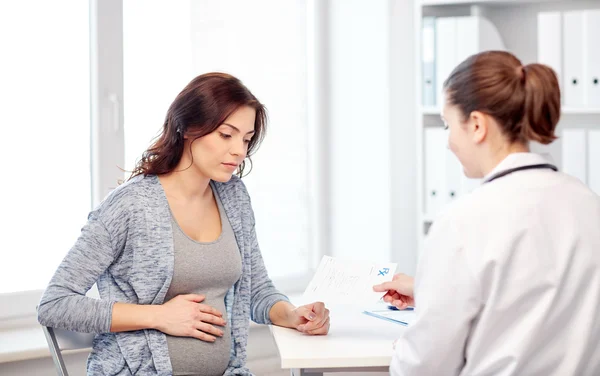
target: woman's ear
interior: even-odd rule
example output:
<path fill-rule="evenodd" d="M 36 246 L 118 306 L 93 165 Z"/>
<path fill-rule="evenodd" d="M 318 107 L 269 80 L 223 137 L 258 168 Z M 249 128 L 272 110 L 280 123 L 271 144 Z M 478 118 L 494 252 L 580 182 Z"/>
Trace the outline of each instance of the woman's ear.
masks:
<path fill-rule="evenodd" d="M 479 111 L 473 111 L 469 116 L 468 126 L 469 132 L 472 136 L 472 140 L 477 144 L 483 142 L 487 136 L 489 124 L 489 115 L 483 113 Z"/>

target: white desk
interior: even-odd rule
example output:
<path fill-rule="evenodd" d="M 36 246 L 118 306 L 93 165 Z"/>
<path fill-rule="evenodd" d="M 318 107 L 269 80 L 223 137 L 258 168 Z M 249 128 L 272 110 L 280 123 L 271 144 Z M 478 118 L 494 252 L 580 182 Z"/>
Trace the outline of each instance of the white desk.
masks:
<path fill-rule="evenodd" d="M 400 335 L 405 328 L 404 326 L 366 315 L 356 309 L 345 309 L 338 307 L 329 307 L 331 318 L 330 333 L 326 336 L 308 336 L 294 330 L 275 326 L 270 326 L 277 346 L 281 360 L 281 368 L 290 369 L 292 376 L 309 375 L 314 376 L 321 375 L 325 372 L 388 372 L 393 350 L 393 343 Z"/>

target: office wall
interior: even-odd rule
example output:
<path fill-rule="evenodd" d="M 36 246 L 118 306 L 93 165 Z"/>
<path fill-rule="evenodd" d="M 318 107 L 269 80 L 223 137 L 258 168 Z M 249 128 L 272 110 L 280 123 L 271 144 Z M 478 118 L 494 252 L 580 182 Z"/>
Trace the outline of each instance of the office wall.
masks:
<path fill-rule="evenodd" d="M 391 186 L 390 172 L 391 166 L 390 146 L 387 142 L 390 130 L 389 95 L 389 26 L 387 1 L 367 2 L 360 0 L 332 0 L 330 11 L 330 106 L 330 117 L 331 179 L 332 251 L 333 255 L 356 259 L 387 260 L 390 256 L 391 232 L 390 192 Z"/>
<path fill-rule="evenodd" d="M 417 183 L 417 157 L 416 144 L 417 134 L 414 84 L 416 77 L 415 56 L 414 52 L 415 48 L 414 2 L 403 0 L 391 0 L 390 5 L 389 45 L 390 51 L 390 117 L 391 201 L 391 260 L 398 263 L 397 271 L 411 275 L 415 273 L 418 253 L 417 238 Z"/>
<path fill-rule="evenodd" d="M 392 260 L 400 263 L 399 270 L 413 274 L 416 260 L 415 200 L 416 194 L 416 162 L 414 110 L 414 64 L 413 3 L 406 1 L 387 1 L 367 2 L 363 0 L 332 0 L 329 4 L 329 70 L 330 74 L 329 143 L 331 183 L 331 253 L 335 256 L 355 259 L 378 260 Z"/>

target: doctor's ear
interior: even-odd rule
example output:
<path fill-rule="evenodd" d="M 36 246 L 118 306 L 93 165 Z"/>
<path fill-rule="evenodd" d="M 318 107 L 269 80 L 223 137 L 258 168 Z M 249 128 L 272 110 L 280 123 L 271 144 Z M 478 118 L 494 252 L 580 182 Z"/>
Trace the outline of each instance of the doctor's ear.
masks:
<path fill-rule="evenodd" d="M 469 118 L 467 122 L 468 124 L 469 130 L 472 136 L 472 140 L 477 144 L 483 142 L 487 136 L 489 124 L 491 120 L 489 115 L 479 111 L 474 111 L 470 113 Z"/>

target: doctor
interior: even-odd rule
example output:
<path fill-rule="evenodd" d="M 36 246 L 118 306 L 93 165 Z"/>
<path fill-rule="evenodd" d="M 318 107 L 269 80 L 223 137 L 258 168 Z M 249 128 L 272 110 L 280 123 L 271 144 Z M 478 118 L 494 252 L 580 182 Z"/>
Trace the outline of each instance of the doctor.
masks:
<path fill-rule="evenodd" d="M 395 343 L 395 352 L 390 369 L 391 375 L 470 375 L 587 376 L 600 375 L 600 198 L 577 179 L 560 172 L 541 156 L 530 152 L 529 141 L 550 144 L 556 137 L 554 132 L 560 115 L 560 93 L 556 75 L 549 67 L 538 64 L 523 65 L 510 53 L 494 51 L 471 56 L 454 70 L 444 84 L 446 98 L 442 117 L 449 132 L 449 147 L 460 161 L 468 178 L 483 178 L 483 184 L 470 194 L 458 200 L 438 216 L 430 230 L 414 282 L 409 276 L 399 275 L 392 281 L 374 287 L 378 291 L 388 291 L 385 300 L 401 307 L 415 303 L 417 319 Z"/>

